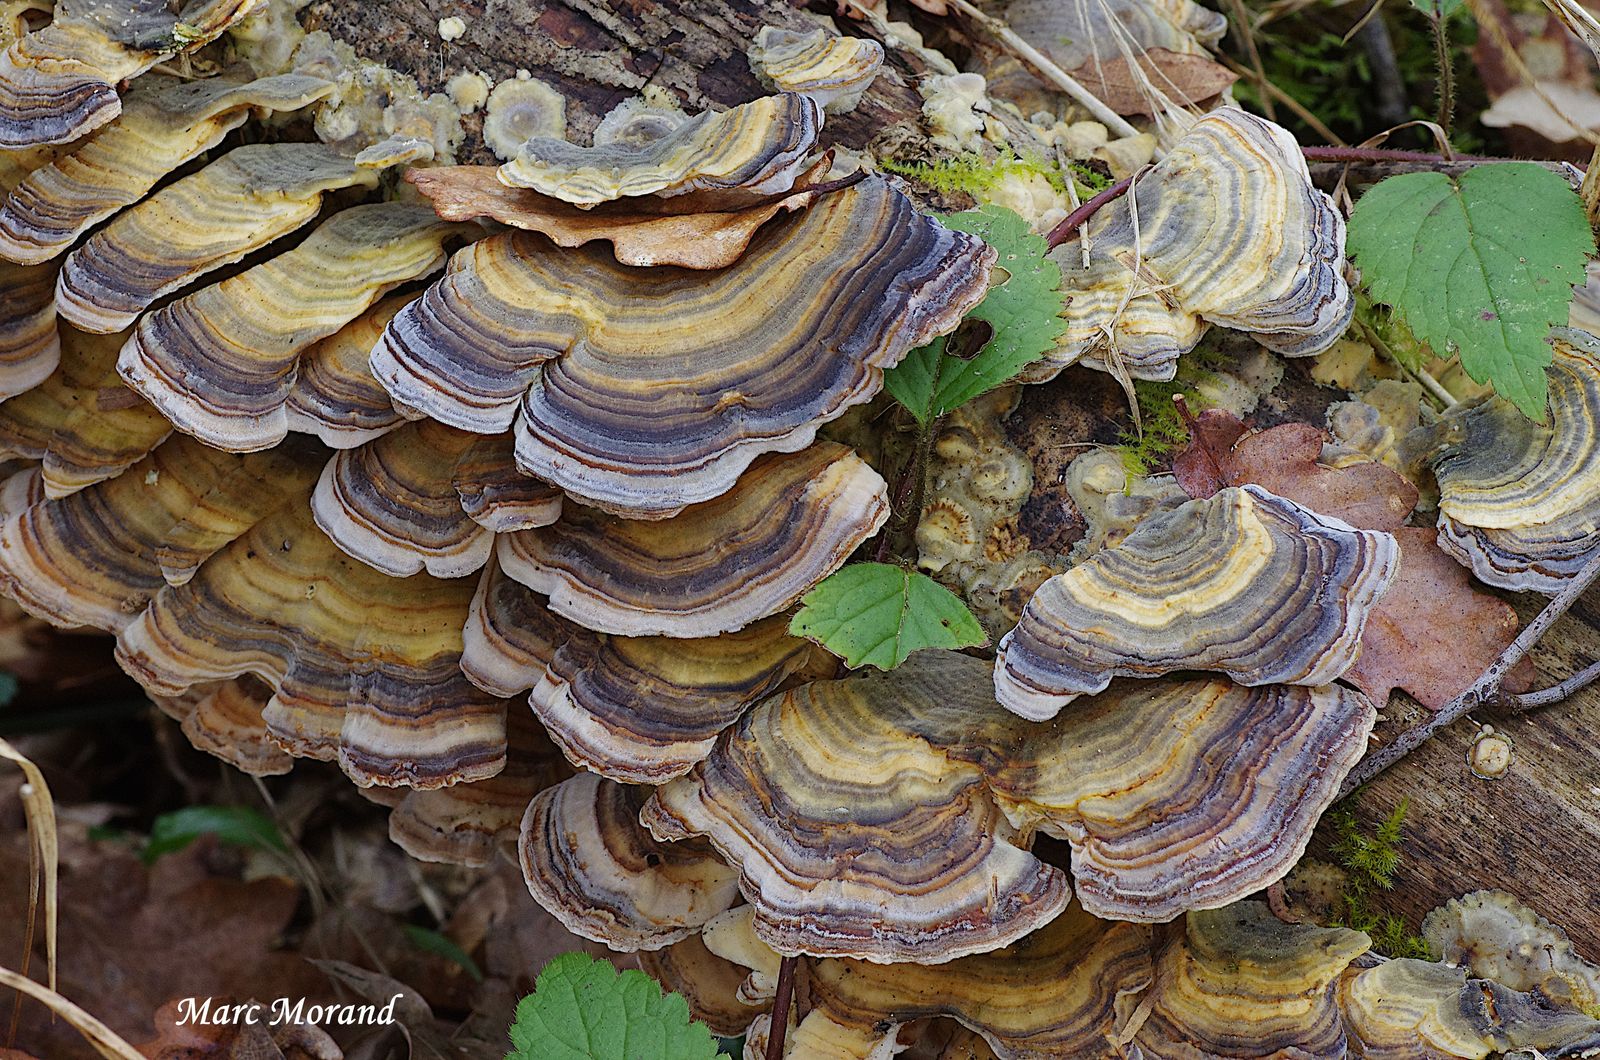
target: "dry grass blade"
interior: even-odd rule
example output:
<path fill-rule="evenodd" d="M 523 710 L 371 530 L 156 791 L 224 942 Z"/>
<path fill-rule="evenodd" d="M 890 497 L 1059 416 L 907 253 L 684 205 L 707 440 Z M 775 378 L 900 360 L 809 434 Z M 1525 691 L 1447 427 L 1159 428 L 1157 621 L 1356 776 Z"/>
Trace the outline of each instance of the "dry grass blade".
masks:
<path fill-rule="evenodd" d="M 72 1026 L 107 1060 L 144 1060 L 141 1054 L 102 1022 L 54 990 L 25 977 L 0 965 L 0 986 L 10 987 L 39 1001 Z"/>
<path fill-rule="evenodd" d="M 55 814 L 49 789 L 41 770 L 7 741 L 0 739 L 0 757 L 16 763 L 23 770 L 26 780 L 20 791 L 27 820 L 30 841 L 29 914 L 25 937 L 26 943 L 22 969 L 26 973 L 42 888 L 45 919 L 44 923 L 49 987 L 53 991 L 57 983 L 57 953 L 58 895 L 57 882 L 59 851 Z M 20 1013 L 20 996 L 13 1010 L 7 1041 L 14 1037 Z"/>

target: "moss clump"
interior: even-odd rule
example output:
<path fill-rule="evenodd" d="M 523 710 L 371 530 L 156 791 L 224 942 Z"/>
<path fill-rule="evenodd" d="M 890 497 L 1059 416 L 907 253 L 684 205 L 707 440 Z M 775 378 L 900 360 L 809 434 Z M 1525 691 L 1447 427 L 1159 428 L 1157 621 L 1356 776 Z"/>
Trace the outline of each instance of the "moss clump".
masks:
<path fill-rule="evenodd" d="M 1046 180 L 1058 192 L 1066 194 L 1068 176 L 1056 164 L 1006 153 L 995 159 L 988 159 L 978 153 L 967 153 L 933 162 L 905 162 L 892 159 L 878 160 L 880 170 L 915 181 L 941 194 L 963 193 L 978 199 L 1010 176 L 1037 176 Z M 1080 194 L 1092 194 L 1109 184 L 1108 180 L 1087 166 L 1070 163 L 1070 177 L 1076 181 Z"/>
<path fill-rule="evenodd" d="M 1164 464 L 1189 441 L 1189 430 L 1173 398 L 1182 395 L 1192 414 L 1214 406 L 1214 402 L 1197 388 L 1216 380 L 1219 370 L 1228 363 L 1228 356 L 1208 341 L 1203 343 L 1180 360 L 1173 381 L 1134 381 L 1134 390 L 1139 412 L 1138 425 L 1131 424 L 1118 433 L 1119 448 L 1125 468 L 1130 476 L 1145 476 Z"/>
<path fill-rule="evenodd" d="M 1373 907 L 1374 892 L 1392 889 L 1402 858 L 1399 847 L 1408 800 L 1402 799 L 1371 835 L 1364 834 L 1353 810 L 1341 808 L 1329 815 L 1335 834 L 1332 852 L 1346 872 L 1348 882 L 1343 894 L 1344 914 L 1339 921 L 1341 925 L 1371 935 L 1376 951 L 1393 958 L 1434 959 L 1425 940 L 1411 930 L 1402 916 L 1381 913 Z"/>

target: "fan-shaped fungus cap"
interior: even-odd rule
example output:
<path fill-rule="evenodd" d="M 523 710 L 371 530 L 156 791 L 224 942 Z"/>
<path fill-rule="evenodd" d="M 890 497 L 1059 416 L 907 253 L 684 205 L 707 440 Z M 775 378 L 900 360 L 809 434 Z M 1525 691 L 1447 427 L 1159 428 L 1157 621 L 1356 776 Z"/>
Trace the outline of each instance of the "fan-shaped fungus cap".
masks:
<path fill-rule="evenodd" d="M 1180 670 L 1218 670 L 1245 685 L 1322 685 L 1337 679 L 1353 664 L 1367 617 L 1398 569 L 1398 548 L 1392 534 L 1356 529 L 1247 484 L 1151 517 L 1120 544 L 1045 582 L 1027 606 L 1020 624 L 1001 641 L 995 675 L 996 694 L 1002 706 L 1034 721 L 1050 718 L 1079 695 L 1104 689 L 1114 676 L 1148 677 Z"/>
<path fill-rule="evenodd" d="M 536 722 L 526 711 L 511 709 L 507 717 L 507 749 L 505 769 L 491 778 L 425 790 L 406 790 L 389 815 L 389 837 L 415 859 L 480 867 L 490 864 L 500 846 L 514 843 L 523 816 L 533 796 L 571 776 L 573 772 Z"/>
<path fill-rule="evenodd" d="M 686 772 L 709 753 L 719 733 L 812 656 L 810 643 L 788 635 L 788 617 L 780 614 L 739 631 L 709 638 L 615 637 L 602 634 L 572 637 L 557 651 L 529 697 L 534 711 L 572 762 L 622 782 L 658 784 Z"/>
<path fill-rule="evenodd" d="M 485 216 L 519 229 L 539 232 L 561 247 L 576 247 L 592 241 L 609 241 L 616 261 L 629 266 L 676 266 L 694 269 L 721 269 L 736 262 L 760 227 L 782 211 L 792 212 L 808 206 L 816 196 L 804 188 L 810 177 L 801 178 L 793 195 L 736 210 L 669 213 L 641 210 L 626 202 L 583 209 L 527 189 L 508 188 L 499 181 L 492 166 L 456 166 L 408 170 L 406 177 L 446 220 L 468 220 Z"/>
<path fill-rule="evenodd" d="M 501 572 L 498 562 L 491 557 L 481 577 L 463 631 L 464 645 L 461 666 L 469 681 L 496 696 L 511 697 L 538 684 L 556 651 L 571 637 L 591 635 L 548 609 L 543 598 Z"/>
<path fill-rule="evenodd" d="M 23 393 L 41 383 L 54 372 L 59 362 L 60 349 L 55 298 L 56 270 L 49 266 L 22 266 L 0 261 L 0 399 Z"/>
<path fill-rule="evenodd" d="M 1240 902 L 1225 908 L 1187 914 L 1185 937 L 1171 945 L 1158 961 L 1155 982 L 1147 996 L 1148 1014 L 1132 1038 L 1130 1055 L 1154 1057 L 1182 1056 L 1203 1060 L 1236 1060 L 1247 1057 L 1345 1057 L 1346 1038 L 1336 1000 L 1336 981 L 1347 966 L 1371 946 L 1367 935 L 1346 929 L 1284 924 L 1274 918 L 1264 902 Z"/>
<path fill-rule="evenodd" d="M 757 1005 L 775 999 L 783 958 L 763 942 L 754 932 L 754 909 L 748 905 L 739 905 L 716 916 L 706 923 L 699 936 L 710 952 L 749 971 L 738 987 L 737 997 L 746 1004 Z"/>
<path fill-rule="evenodd" d="M 176 53 L 206 44 L 255 8 L 259 0 L 192 0 L 178 5 L 167 0 L 129 0 L 120 4 L 99 0 L 59 0 L 51 24 L 14 42 L 0 58 L 0 149 L 69 142 L 115 119 L 122 109 L 115 85 L 142 73 Z"/>
<path fill-rule="evenodd" d="M 1114 358 L 1135 379 L 1172 379 L 1179 356 L 1195 346 L 1210 323 L 1253 333 L 1263 345 L 1290 357 L 1320 353 L 1343 334 L 1354 308 L 1343 272 L 1344 222 L 1327 197 L 1311 185 L 1304 158 L 1292 136 L 1274 124 L 1227 106 L 1203 116 L 1126 195 L 1098 213 L 1085 227 L 1094 252 L 1086 269 L 1076 245 L 1059 247 L 1051 256 L 1063 266 L 1063 290 L 1069 292 L 1068 326 L 1055 350 L 1028 370 L 1027 379 L 1047 379 L 1078 360 L 1104 370 Z"/>
<path fill-rule="evenodd" d="M 1110 0 L 1092 5 L 1060 4 L 1050 0 L 1016 0 L 1007 7 L 1006 20 L 1013 30 L 1040 49 L 1065 70 L 1074 70 L 1096 60 L 1111 58 L 1096 51 L 1096 42 L 1126 41 L 1141 53 L 1156 49 L 1183 54 L 1206 55 L 1206 49 L 1220 42 L 1228 27 L 1225 16 L 1187 0 Z M 1158 82 L 1156 88 L 1168 89 Z"/>
<path fill-rule="evenodd" d="M 293 759 L 270 739 L 261 713 L 271 692 L 252 677 L 195 687 L 179 697 L 152 697 L 157 706 L 168 716 L 178 721 L 184 734 L 196 748 L 211 754 L 252 776 L 282 775 L 292 769 Z"/>
<path fill-rule="evenodd" d="M 38 460 L 46 497 L 59 498 L 118 474 L 153 451 L 169 434 L 172 426 L 161 414 L 123 384 L 116 371 L 116 360 L 124 335 L 100 336 L 82 332 L 70 327 L 62 328 L 63 357 L 56 371 L 38 386 L 0 404 L 0 455 Z"/>
<path fill-rule="evenodd" d="M 814 1009 L 801 1024 L 826 1019 L 843 1025 L 874 1029 L 890 1041 L 896 1025 L 927 1017 L 948 1016 L 975 1030 L 1006 1060 L 1042 1060 L 1065 1057 L 1087 1060 L 1120 1056 L 1111 1042 L 1135 1002 L 1135 995 L 1150 985 L 1153 971 L 1149 928 L 1097 920 L 1074 905 L 1049 924 L 1005 949 L 932 966 L 872 964 L 853 960 L 828 959 L 811 962 L 806 986 Z"/>
<path fill-rule="evenodd" d="M 501 81 L 490 93 L 487 100 L 482 132 L 485 143 L 499 158 L 513 160 L 529 140 L 536 138 L 564 139 L 566 135 L 565 96 L 538 79 L 518 77 Z"/>
<path fill-rule="evenodd" d="M 550 598 L 550 609 L 588 629 L 628 636 L 706 637 L 737 630 L 788 607 L 835 569 L 888 519 L 887 485 L 854 451 L 834 443 L 820 443 L 798 453 L 769 455 L 754 464 L 731 493 L 688 508 L 674 518 L 657 521 L 629 520 L 573 505 L 551 526 L 499 536 L 498 559 L 506 574 Z"/>
<path fill-rule="evenodd" d="M 8 512 L 0 531 L 0 588 L 31 613 L 62 626 L 87 626 L 116 632 L 135 618 L 164 583 L 185 581 L 200 563 L 275 509 L 309 489 L 316 467 L 315 454 L 291 447 L 243 458 L 218 452 L 179 437 L 168 442 L 118 476 L 58 500 L 45 501 L 41 489 L 32 507 Z M 199 680 L 158 693 L 176 697 Z M 237 676 L 231 672 L 207 680 Z"/>
<path fill-rule="evenodd" d="M 121 116 L 77 149 L 34 171 L 13 191 L 0 209 L 0 257 L 23 264 L 40 264 L 67 250 L 85 231 L 145 196 L 163 177 L 188 160 L 213 147 L 254 112 L 286 111 L 304 107 L 335 89 L 332 82 L 303 74 L 293 73 L 246 82 L 229 75 L 189 82 L 157 76 L 139 81 L 129 93 Z"/>
<path fill-rule="evenodd" d="M 1124 682 L 1080 703 L 1044 730 L 1014 722 L 1023 742 L 1013 747 L 997 740 L 1001 760 L 989 766 L 988 784 L 1014 825 L 1046 831 L 1071 843 L 1073 877 L 1079 900 L 1093 914 L 1123 920 L 1165 922 L 1187 910 L 1227 905 L 1285 876 L 1304 852 L 1319 817 L 1336 798 L 1341 782 L 1364 754 L 1378 712 L 1362 694 L 1340 686 L 1314 688 L 1280 685 L 1249 689 L 1218 678 Z"/>
<path fill-rule="evenodd" d="M 1474 975 L 1492 979 L 1518 991 L 1536 991 L 1560 1003 L 1583 1009 L 1600 1005 L 1600 968 L 1576 954 L 1565 932 L 1504 891 L 1481 890 L 1448 901 L 1424 917 L 1423 933 L 1431 949 L 1449 963 L 1468 967 Z"/>
<path fill-rule="evenodd" d="M 1366 1060 L 1431 1060 L 1460 1057 L 1477 1060 L 1499 1051 L 1535 1048 L 1543 1056 L 1575 1055 L 1600 1045 L 1600 1022 L 1580 1013 L 1550 1008 L 1544 995 L 1515 992 L 1502 984 L 1482 979 L 1469 979 L 1462 967 L 1398 958 L 1364 970 L 1347 972 L 1339 985 L 1339 1001 L 1352 1042 Z"/>
<path fill-rule="evenodd" d="M 910 727 L 911 723 L 982 725 L 986 712 L 997 715 L 985 684 L 987 664 L 964 656 L 929 652 L 915 657 L 890 674 L 811 683 L 764 701 L 721 737 L 711 756 L 687 775 L 660 787 L 641 815 L 647 826 L 662 839 L 704 834 L 741 872 L 740 887 L 754 911 L 756 933 L 778 952 L 857 957 L 882 962 L 938 963 L 1008 945 L 1051 921 L 1071 898 L 1066 875 L 1029 854 L 984 784 L 983 771 L 948 754 Z"/>
<path fill-rule="evenodd" d="M 638 148 L 663 137 L 688 120 L 689 116 L 675 105 L 671 97 L 648 99 L 636 96 L 622 100 L 604 115 L 593 131 L 592 142 L 597 146 L 617 145 Z"/>
<path fill-rule="evenodd" d="M 390 320 L 414 295 L 402 294 L 385 298 L 329 337 L 318 341 L 302 353 L 285 405 L 289 430 L 315 435 L 329 447 L 342 450 L 365 444 L 405 422 L 369 369 L 370 352 Z"/>
<path fill-rule="evenodd" d="M 1573 329 L 1553 330 L 1554 361 L 1549 370 L 1548 424 L 1535 424 L 1504 399 L 1494 398 L 1458 410 L 1407 439 L 1406 448 L 1428 450 L 1439 487 L 1439 545 L 1469 566 L 1480 580 L 1505 589 L 1556 594 L 1600 548 L 1600 339 Z"/>
<path fill-rule="evenodd" d="M 538 137 L 525 142 L 516 158 L 500 168 L 500 179 L 510 187 L 530 188 L 582 207 L 626 197 L 647 196 L 670 198 L 695 192 L 698 206 L 726 208 L 789 189 L 804 167 L 821 131 L 822 111 L 815 101 L 803 95 L 782 94 L 763 98 L 719 112 L 708 111 L 687 119 L 659 138 L 636 145 L 616 142 L 584 148 L 561 139 Z"/>
<path fill-rule="evenodd" d="M 378 174 L 359 169 L 347 158 L 320 144 L 260 144 L 241 147 L 196 173 L 164 189 L 112 221 L 66 258 L 57 286 L 61 316 L 87 330 L 109 334 L 127 328 L 157 299 L 294 231 L 317 217 L 325 191 L 358 184 L 376 186 Z"/>
<path fill-rule="evenodd" d="M 358 784 L 428 788 L 499 774 L 505 762 L 505 703 L 472 687 L 460 672 L 461 630 L 472 591 L 471 584 L 419 575 L 403 580 L 386 577 L 344 555 L 314 524 L 303 493 L 201 565 L 189 583 L 163 590 L 119 638 L 117 657 L 122 666 L 155 694 L 174 695 L 195 684 L 254 672 L 276 690 L 263 715 L 275 739 L 295 755 L 335 760 Z"/>
<path fill-rule="evenodd" d="M 407 424 L 360 447 L 341 451 L 328 461 L 310 503 L 318 525 L 347 553 L 381 572 L 402 578 L 425 570 L 439 578 L 459 577 L 481 569 L 493 549 L 494 529 L 547 525 L 560 515 L 561 496 L 550 487 L 517 472 L 511 460 L 509 439 L 485 438 L 428 421 Z"/>
<path fill-rule="evenodd" d="M 518 848 L 524 876 L 533 897 L 572 932 L 619 950 L 658 949 L 684 939 L 738 900 L 737 873 L 721 862 L 704 841 L 662 842 L 652 838 L 639 823 L 639 810 L 650 790 L 620 785 L 588 773 L 581 773 L 534 797 L 523 819 Z"/>
<path fill-rule="evenodd" d="M 780 92 L 791 92 L 809 96 L 828 114 L 848 113 L 855 107 L 881 68 L 884 56 L 882 44 L 863 38 L 834 35 L 819 27 L 804 33 L 765 25 L 758 32 L 748 54 L 752 70 L 766 86 Z"/>
<path fill-rule="evenodd" d="M 518 464 L 578 499 L 635 518 L 661 518 L 727 491 L 756 456 L 810 445 L 817 427 L 878 393 L 884 372 L 914 347 L 952 330 L 983 295 L 995 251 L 973 237 L 944 229 L 881 180 L 869 179 L 763 228 L 737 263 L 713 274 L 623 267 L 602 250 L 552 251 L 538 236 L 506 232 L 458 253 L 444 276 L 393 320 L 372 357 L 372 369 L 399 405 L 475 433 L 496 433 L 516 422 Z"/>
<path fill-rule="evenodd" d="M 771 1007 L 770 1001 L 751 1004 L 740 1000 L 739 990 L 747 975 L 744 968 L 709 951 L 701 936 L 693 935 L 659 950 L 639 952 L 638 958 L 642 969 L 669 990 L 686 997 L 693 1017 L 707 1024 L 714 1034 L 726 1036 L 743 1036 L 754 1018 Z"/>
<path fill-rule="evenodd" d="M 217 448 L 241 453 L 267 448 L 281 441 L 289 429 L 286 405 L 301 352 L 351 322 L 392 288 L 428 274 L 445 262 L 445 243 L 465 236 L 464 227 L 441 221 L 424 205 L 379 203 L 354 207 L 333 216 L 294 249 L 142 317 L 119 359 L 119 370 L 128 384 L 149 400 L 180 429 Z"/>

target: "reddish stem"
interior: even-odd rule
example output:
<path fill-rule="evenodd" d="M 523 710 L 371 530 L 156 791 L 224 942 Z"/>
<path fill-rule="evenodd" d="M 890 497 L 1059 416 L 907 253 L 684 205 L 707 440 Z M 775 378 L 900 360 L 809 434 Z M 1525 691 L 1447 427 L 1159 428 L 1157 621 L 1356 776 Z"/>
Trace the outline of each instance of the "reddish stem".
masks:
<path fill-rule="evenodd" d="M 1054 249 L 1074 237 L 1078 229 L 1103 206 L 1127 192 L 1132 182 L 1132 176 L 1119 181 L 1098 193 L 1078 207 L 1052 229 L 1047 237 L 1048 248 Z"/>
<path fill-rule="evenodd" d="M 765 1060 L 781 1060 L 784 1050 L 787 1026 L 794 988 L 794 979 L 797 963 L 797 956 L 785 956 L 781 960 L 765 1056 Z"/>

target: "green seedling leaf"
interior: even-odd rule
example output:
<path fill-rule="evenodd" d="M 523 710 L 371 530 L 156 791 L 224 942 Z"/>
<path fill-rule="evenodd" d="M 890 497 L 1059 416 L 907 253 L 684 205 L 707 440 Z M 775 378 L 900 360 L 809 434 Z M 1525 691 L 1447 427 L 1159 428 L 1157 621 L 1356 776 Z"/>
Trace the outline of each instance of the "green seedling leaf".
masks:
<path fill-rule="evenodd" d="M 509 1034 L 514 1048 L 506 1060 L 715 1060 L 718 1050 L 706 1025 L 691 1020 L 687 1001 L 677 994 L 663 994 L 660 985 L 639 970 L 621 971 L 584 953 L 566 953 L 551 960 L 538 975 L 533 994 L 521 999 Z"/>
<path fill-rule="evenodd" d="M 460 966 L 477 982 L 483 982 L 483 974 L 471 957 L 453 941 L 439 932 L 416 925 L 404 925 L 404 934 L 419 949 L 445 958 Z"/>
<path fill-rule="evenodd" d="M 1045 238 L 1032 232 L 1025 220 L 1013 211 L 993 204 L 978 209 L 939 218 L 947 227 L 979 236 L 999 251 L 995 279 L 982 303 L 965 319 L 984 322 L 993 330 L 988 340 L 969 360 L 949 355 L 947 336 L 913 351 L 885 376 L 886 389 L 924 425 L 979 395 L 1005 383 L 1053 347 L 1066 326 L 1059 265 L 1045 257 L 1048 249 Z"/>
<path fill-rule="evenodd" d="M 1464 369 L 1475 380 L 1488 383 L 1532 419 L 1546 420 L 1547 368 L 1553 357 L 1545 338 L 1551 326 L 1566 322 L 1575 284 L 1583 281 L 1586 256 L 1595 250 L 1594 238 L 1578 197 L 1560 176 L 1529 162 L 1477 166 L 1456 178 L 1439 173 L 1406 174 L 1383 180 L 1364 195 L 1352 213 L 1347 244 L 1375 300 L 1389 305 L 1416 337 L 1442 355 L 1457 351 Z"/>
<path fill-rule="evenodd" d="M 222 842 L 285 853 L 287 848 L 272 821 L 254 809 L 238 806 L 193 806 L 158 816 L 152 824 L 149 840 L 142 855 L 144 861 L 149 864 L 162 856 L 183 849 L 201 835 L 214 833 Z"/>
<path fill-rule="evenodd" d="M 813 640 L 855 668 L 868 664 L 886 671 L 899 666 L 912 652 L 932 648 L 951 649 L 986 644 L 987 637 L 976 619 L 959 598 L 927 576 L 885 563 L 858 563 L 844 567 L 818 584 L 802 600 L 802 606 L 791 622 L 790 633 Z"/>
<path fill-rule="evenodd" d="M 1430 18 L 1442 19 L 1447 18 L 1460 8 L 1464 0 L 1410 0 L 1410 5 Z"/>

